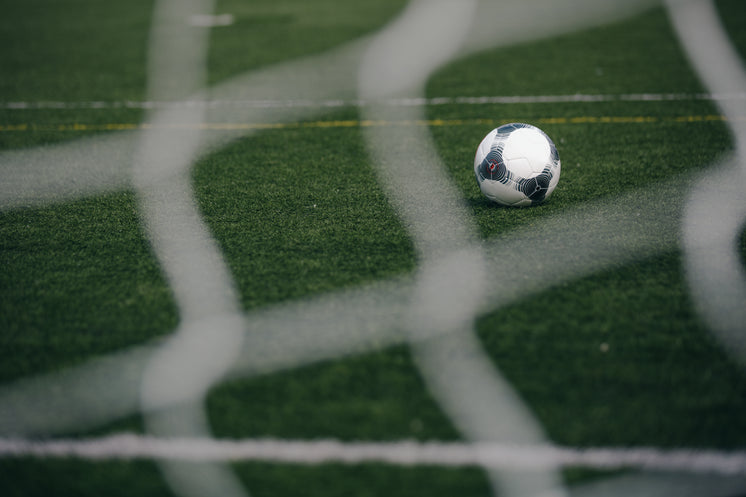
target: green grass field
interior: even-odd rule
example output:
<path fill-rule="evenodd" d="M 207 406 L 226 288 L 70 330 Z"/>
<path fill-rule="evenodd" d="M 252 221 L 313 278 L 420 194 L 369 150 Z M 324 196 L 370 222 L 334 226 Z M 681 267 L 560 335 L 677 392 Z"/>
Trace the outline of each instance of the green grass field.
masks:
<path fill-rule="evenodd" d="M 427 82 L 427 122 L 394 126 L 427 126 L 449 174 L 484 240 L 498 242 L 519 231 L 551 226 L 560 234 L 564 227 L 550 221 L 625 196 L 680 213 L 694 174 L 724 158 L 734 149 L 728 126 L 711 100 L 696 97 L 705 90 L 690 66 L 663 9 L 657 7 L 625 19 L 553 37 L 469 54 L 439 69 Z M 746 449 L 746 376 L 742 364 L 721 345 L 695 305 L 686 281 L 681 245 L 674 242 L 538 288 L 478 317 L 475 328 L 483 348 L 536 417 L 551 442 L 568 447 L 641 447 L 740 450 Z M 238 138 L 200 158 L 190 172 L 198 207 L 228 266 L 241 308 L 247 315 L 414 274 L 418 266 L 417 248 L 381 185 L 367 148 L 361 107 L 344 104 Z M 0 212 L 0 394 L 39 374 L 50 378 L 99 358 L 160 342 L 177 329 L 181 317 L 177 301 L 144 229 L 136 189 L 128 186 L 47 203 L 20 202 Z M 137 128 L 147 114 L 143 106 L 121 104 L 147 101 L 147 47 L 153 1 L 116 3 L 87 0 L 3 0 L 0 29 L 0 167 L 11 151 L 43 150 L 80 139 L 115 135 L 113 128 Z M 211 388 L 205 400 L 211 428 L 216 438 L 340 439 L 344 441 L 463 440 L 464 436 L 430 393 L 409 346 L 398 341 L 356 353 L 257 375 L 233 376 Z M 211 28 L 206 80 L 210 85 L 279 63 L 319 54 L 376 31 L 403 11 L 404 0 L 342 2 L 333 0 L 219 0 L 215 12 L 233 14 L 233 25 Z M 485 496 L 491 493 L 488 478 L 480 468 L 406 467 L 375 463 L 349 466 L 335 463 L 311 465 L 240 462 L 229 465 L 252 496 Z M 536 124 L 555 140 L 562 162 L 561 181 L 548 203 L 525 209 L 501 208 L 483 197 L 474 179 L 472 165 L 475 147 L 490 129 L 512 120 Z M 0 457 L 0 496 L 176 496 L 154 460 Z M 147 431 L 141 414 L 133 413 L 70 429 L 31 432 L 31 438 L 76 437 Z M 469 97 L 573 95 L 679 95 L 671 100 L 608 99 L 596 101 L 465 104 Z M 740 0 L 717 1 L 729 37 L 743 57 L 746 52 L 746 20 Z M 619 474 L 567 467 L 561 474 L 570 488 Z M 23 405 L 0 405 L 0 436 L 18 436 L 4 424 L 9 411 L 26 417 Z M 671 218 L 667 231 L 650 235 L 679 240 L 680 216 Z M 582 260 L 584 241 L 558 237 L 561 250 L 577 249 Z M 742 264 L 746 264 L 746 234 L 742 225 L 737 245 Z M 500 266 L 484 268 L 499 289 Z M 660 201 L 643 200 L 660 183 Z"/>

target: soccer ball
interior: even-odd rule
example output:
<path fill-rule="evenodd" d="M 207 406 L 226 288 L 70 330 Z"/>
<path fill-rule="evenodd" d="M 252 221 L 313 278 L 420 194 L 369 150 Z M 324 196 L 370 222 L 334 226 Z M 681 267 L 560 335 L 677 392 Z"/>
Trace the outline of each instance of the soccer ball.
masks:
<path fill-rule="evenodd" d="M 559 181 L 561 165 L 558 153 L 552 140 L 537 127 L 522 123 L 511 123 L 496 128 L 486 135 L 477 149 L 474 164 L 474 170 L 477 182 L 482 192 L 489 199 L 505 206 L 528 206 L 540 203 L 549 197 Z"/>

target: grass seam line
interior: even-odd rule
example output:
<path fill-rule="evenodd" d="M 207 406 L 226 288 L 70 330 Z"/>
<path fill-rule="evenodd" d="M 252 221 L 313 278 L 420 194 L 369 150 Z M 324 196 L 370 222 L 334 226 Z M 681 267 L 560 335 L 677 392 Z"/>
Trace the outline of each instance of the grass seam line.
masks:
<path fill-rule="evenodd" d="M 668 117 L 648 116 L 590 116 L 500 119 L 441 119 L 419 120 L 338 120 L 278 123 L 214 123 L 153 125 L 148 123 L 107 123 L 99 124 L 77 123 L 48 124 L 38 123 L 0 124 L 0 132 L 67 132 L 112 131 L 163 129 L 198 129 L 206 131 L 224 131 L 313 128 L 319 129 L 330 128 L 377 127 L 398 126 L 416 126 L 445 127 L 479 125 L 498 125 L 513 122 L 529 122 L 545 125 L 580 124 L 631 124 L 672 123 L 723 122 L 728 120 L 724 115 L 685 115 Z M 745 116 L 738 120 L 746 120 Z"/>

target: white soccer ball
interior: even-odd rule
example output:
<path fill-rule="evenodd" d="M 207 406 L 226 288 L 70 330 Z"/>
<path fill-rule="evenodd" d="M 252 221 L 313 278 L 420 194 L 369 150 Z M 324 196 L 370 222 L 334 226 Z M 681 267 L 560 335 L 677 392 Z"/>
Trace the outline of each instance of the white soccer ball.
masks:
<path fill-rule="evenodd" d="M 522 123 L 511 123 L 496 128 L 486 135 L 477 149 L 474 164 L 474 172 L 481 191 L 489 199 L 505 206 L 528 206 L 538 204 L 549 198 L 559 181 L 561 165 L 558 153 L 552 140 L 537 127 Z"/>

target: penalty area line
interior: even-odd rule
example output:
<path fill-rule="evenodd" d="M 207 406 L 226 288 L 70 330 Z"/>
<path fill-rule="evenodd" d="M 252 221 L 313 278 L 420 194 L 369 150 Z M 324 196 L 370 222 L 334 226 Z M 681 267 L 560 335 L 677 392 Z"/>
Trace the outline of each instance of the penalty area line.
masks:
<path fill-rule="evenodd" d="M 401 466 L 428 465 L 450 467 L 477 466 L 510 470 L 535 470 L 559 466 L 604 469 L 634 468 L 643 470 L 730 475 L 746 475 L 746 451 L 727 451 L 696 449 L 665 449 L 649 447 L 629 448 L 578 448 L 547 445 L 525 446 L 493 443 L 423 442 L 409 440 L 386 442 L 345 442 L 331 439 L 317 440 L 243 439 L 238 440 L 183 438 L 164 439 L 149 436 L 126 433 L 97 438 L 42 440 L 0 438 L 0 458 L 23 457 L 46 458 L 75 458 L 93 461 L 117 459 L 167 459 L 197 461 L 249 462 L 254 461 L 291 464 L 312 465 L 335 463 L 348 465 L 379 463 Z"/>

